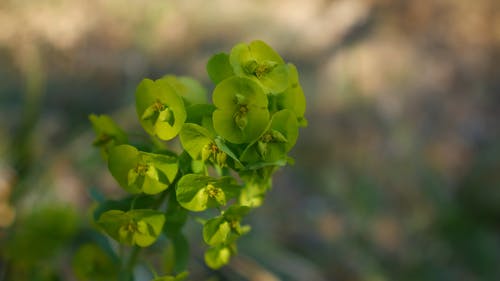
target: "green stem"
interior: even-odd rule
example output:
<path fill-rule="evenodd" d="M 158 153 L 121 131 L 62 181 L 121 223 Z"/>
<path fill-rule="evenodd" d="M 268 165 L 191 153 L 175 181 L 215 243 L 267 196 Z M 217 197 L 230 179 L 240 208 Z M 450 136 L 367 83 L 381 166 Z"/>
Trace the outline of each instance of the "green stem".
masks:
<path fill-rule="evenodd" d="M 125 267 L 124 269 L 126 276 L 125 280 L 133 280 L 133 272 L 139 255 L 141 250 L 141 248 L 137 246 L 134 246 L 127 261 L 124 266 Z"/>

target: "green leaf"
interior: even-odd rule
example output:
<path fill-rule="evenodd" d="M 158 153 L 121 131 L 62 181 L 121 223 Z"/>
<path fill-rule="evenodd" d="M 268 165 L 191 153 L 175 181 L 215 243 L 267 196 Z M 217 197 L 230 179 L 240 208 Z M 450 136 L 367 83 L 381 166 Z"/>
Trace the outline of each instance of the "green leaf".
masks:
<path fill-rule="evenodd" d="M 307 121 L 304 117 L 306 106 L 306 101 L 304 93 L 302 88 L 300 84 L 298 72 L 294 64 L 288 63 L 289 75 L 289 83 L 288 87 L 284 92 L 277 95 L 278 105 L 279 109 L 289 109 L 293 111 L 297 117 L 300 126 L 306 127 Z"/>
<path fill-rule="evenodd" d="M 109 236 L 121 243 L 129 245 L 136 245 L 142 247 L 147 247 L 156 241 L 162 230 L 165 219 L 164 213 L 148 209 L 135 209 L 127 212 L 125 212 L 118 210 L 111 210 L 103 213 L 100 217 L 97 223 Z"/>
<path fill-rule="evenodd" d="M 215 84 L 217 84 L 225 79 L 230 77 L 234 75 L 233 70 L 229 61 L 229 55 L 225 53 L 220 53 L 215 55 L 210 58 L 207 64 L 207 71 L 210 78 Z"/>
<path fill-rule="evenodd" d="M 206 129 L 196 124 L 186 123 L 180 133 L 180 137 L 181 143 L 183 147 L 189 154 L 192 158 L 196 160 L 201 158 L 204 147 L 209 145 L 212 141 L 210 132 Z"/>
<path fill-rule="evenodd" d="M 133 195 L 120 200 L 107 200 L 99 204 L 93 212 L 93 216 L 94 220 L 98 220 L 102 213 L 111 210 L 117 210 L 126 211 L 131 209 L 133 203 L 133 207 L 137 209 L 142 209 L 147 208 L 153 204 L 157 200 L 153 196 L 147 195 Z"/>
<path fill-rule="evenodd" d="M 260 135 L 267 125 L 269 118 L 269 113 L 267 109 L 268 101 L 266 96 L 259 85 L 249 79 L 235 76 L 227 79 L 218 84 L 213 93 L 213 102 L 217 108 L 213 114 L 213 123 L 216 133 L 233 143 L 247 143 L 252 141 Z M 244 123 L 240 122 L 245 119 Z"/>
<path fill-rule="evenodd" d="M 251 209 L 249 206 L 239 205 L 232 205 L 225 211 L 223 213 L 224 218 L 225 218 L 230 221 L 235 220 L 240 220 L 249 213 Z"/>
<path fill-rule="evenodd" d="M 240 76 L 244 76 L 252 79 L 260 84 L 265 89 L 266 93 L 279 93 L 285 90 L 288 85 L 288 69 L 284 63 L 283 59 L 269 46 L 264 42 L 257 40 L 258 41 L 253 41 L 249 44 L 240 43 L 231 50 L 230 57 L 230 62 L 236 74 Z"/>
<path fill-rule="evenodd" d="M 197 104 L 203 104 L 208 102 L 207 93 L 205 88 L 196 80 L 190 77 L 182 76 L 167 75 L 162 78 L 167 80 L 170 85 L 174 88 L 176 92 L 179 96 L 183 97 L 186 102 L 186 105 Z"/>
<path fill-rule="evenodd" d="M 138 86 L 135 94 L 136 98 L 136 108 L 140 123 L 149 135 L 154 135 L 163 140 L 169 140 L 175 137 L 181 129 L 186 119 L 186 113 L 182 99 L 179 95 L 176 94 L 176 90 L 172 87 L 166 77 L 155 81 L 148 79 L 144 79 Z"/>
<path fill-rule="evenodd" d="M 104 158 L 107 159 L 108 152 L 110 148 L 116 145 L 128 143 L 127 134 L 107 115 L 99 115 L 91 114 L 89 117 L 96 135 L 93 145 L 101 147 Z"/>
<path fill-rule="evenodd" d="M 216 139 L 215 137 L 215 142 L 218 148 L 230 157 L 235 163 L 236 164 L 236 168 L 242 168 L 243 166 L 234 152 L 230 149 L 222 138 L 218 137 Z"/>
<path fill-rule="evenodd" d="M 216 217 L 205 222 L 203 229 L 203 239 L 208 245 L 213 246 L 226 242 L 227 239 L 231 231 L 230 223 L 223 217 Z"/>
<path fill-rule="evenodd" d="M 109 154 L 108 167 L 112 175 L 123 188 L 130 193 L 139 193 L 142 191 L 135 185 L 129 185 L 129 171 L 135 168 L 140 159 L 139 151 L 135 147 L 128 145 L 119 145 L 111 149 Z"/>
<path fill-rule="evenodd" d="M 223 266 L 227 264 L 229 262 L 231 255 L 231 250 L 228 246 L 222 245 L 210 248 L 206 251 L 204 256 L 205 262 L 210 268 L 214 269 L 218 269 Z"/>
<path fill-rule="evenodd" d="M 209 197 L 207 192 L 205 191 L 208 183 L 213 180 L 211 177 L 194 174 L 187 174 L 180 179 L 177 185 L 176 191 L 177 199 L 180 205 L 189 210 L 194 211 L 204 211 L 207 207 Z"/>
<path fill-rule="evenodd" d="M 217 179 L 207 176 L 196 174 L 189 174 L 182 177 L 178 182 L 176 191 L 177 199 L 180 205 L 189 210 L 194 211 L 202 211 L 211 207 L 222 206 L 226 205 L 228 200 L 237 196 L 240 187 L 234 183 L 234 179 L 231 177 L 225 177 Z"/>
<path fill-rule="evenodd" d="M 187 107 L 186 108 L 187 116 L 186 123 L 194 123 L 199 125 L 203 125 L 202 123 L 204 118 L 208 117 L 211 118 L 212 114 L 216 107 L 212 104 L 194 104 Z"/>

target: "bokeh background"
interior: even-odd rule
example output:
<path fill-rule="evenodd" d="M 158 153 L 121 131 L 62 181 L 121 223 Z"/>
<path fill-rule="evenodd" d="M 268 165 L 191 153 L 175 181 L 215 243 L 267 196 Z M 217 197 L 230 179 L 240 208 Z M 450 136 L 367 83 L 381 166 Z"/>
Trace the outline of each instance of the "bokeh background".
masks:
<path fill-rule="evenodd" d="M 244 1 L 220 0 L 205 1 L 129 0 L 1 0 L 0 11 L 0 280 L 76 280 L 71 265 L 75 248 L 91 234 L 91 192 L 99 191 L 115 199 L 122 195 L 92 143 L 94 136 L 87 116 L 92 113 L 108 113 L 130 132 L 140 132 L 133 106 L 135 87 L 143 77 L 158 78 L 164 74 L 191 75 L 212 90 L 204 65 L 213 53 L 229 50 L 235 44 L 261 38 L 298 67 L 307 102 L 308 127 L 301 130 L 300 139 L 292 154 L 297 164 L 279 171 L 264 206 L 254 211 L 247 221 L 253 226 L 252 232 L 240 240 L 240 255 L 218 274 L 204 268 L 198 244 L 193 240 L 192 280 L 500 280 L 500 2 L 496 0 L 404 0 L 302 0 Z"/>

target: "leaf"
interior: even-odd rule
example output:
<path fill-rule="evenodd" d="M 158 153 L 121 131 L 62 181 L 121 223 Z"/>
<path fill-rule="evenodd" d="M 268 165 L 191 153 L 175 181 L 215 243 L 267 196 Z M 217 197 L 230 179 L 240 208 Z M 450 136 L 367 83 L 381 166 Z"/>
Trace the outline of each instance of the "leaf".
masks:
<path fill-rule="evenodd" d="M 202 124 L 204 117 L 211 117 L 214 110 L 215 110 L 215 106 L 212 104 L 208 104 L 204 103 L 206 104 L 194 104 L 187 107 L 186 108 L 187 116 L 186 123 L 194 123 L 200 125 L 204 125 Z"/>
<path fill-rule="evenodd" d="M 225 265 L 229 262 L 231 255 L 231 250 L 228 246 L 222 245 L 210 248 L 206 251 L 204 256 L 205 262 L 209 267 L 213 269 L 217 269 Z"/>
<path fill-rule="evenodd" d="M 159 176 L 160 181 L 166 184 L 173 182 L 178 172 L 179 166 L 177 157 L 170 155 L 141 152 L 144 161 L 151 164 L 155 168 L 159 171 L 160 175 Z"/>
<path fill-rule="evenodd" d="M 225 53 L 219 53 L 211 57 L 208 62 L 206 67 L 208 75 L 214 84 L 217 84 L 225 79 L 230 77 L 234 75 L 233 70 L 229 61 L 229 55 Z"/>
<path fill-rule="evenodd" d="M 177 199 L 180 205 L 189 210 L 194 211 L 202 211 L 207 208 L 208 200 L 208 194 L 205 190 L 207 185 L 212 179 L 211 177 L 194 174 L 187 174 L 180 179 L 177 185 L 176 191 Z"/>
<path fill-rule="evenodd" d="M 127 142 L 127 136 L 125 132 L 116 124 L 112 118 L 107 115 L 100 115 L 90 114 L 89 118 L 96 133 L 97 137 L 94 143 L 98 145 L 106 141 L 103 137 L 108 137 L 108 140 L 113 140 L 117 144 L 122 144 Z"/>
<path fill-rule="evenodd" d="M 205 222 L 203 228 L 203 239 L 208 245 L 213 246 L 223 243 L 226 241 L 231 231 L 230 223 L 223 217 L 216 217 Z"/>
<path fill-rule="evenodd" d="M 96 137 L 93 144 L 100 147 L 104 158 L 107 159 L 109 149 L 115 145 L 124 144 L 128 142 L 127 135 L 109 116 L 105 115 L 99 115 L 91 114 L 89 117 L 96 135 Z"/>
<path fill-rule="evenodd" d="M 138 86 L 135 93 L 136 99 L 136 110 L 141 124 L 148 134 L 154 135 L 163 140 L 169 140 L 175 137 L 181 129 L 186 119 L 186 113 L 182 99 L 179 95 L 176 94 L 176 90 L 172 87 L 166 78 L 162 78 L 155 81 L 148 79 L 144 79 Z M 154 112 L 145 112 L 148 110 Z"/>
<path fill-rule="evenodd" d="M 181 143 L 183 147 L 189 154 L 192 158 L 196 160 L 201 158 L 201 153 L 204 147 L 208 145 L 212 142 L 210 135 L 210 132 L 206 129 L 196 124 L 186 123 L 180 133 L 180 137 Z"/>
<path fill-rule="evenodd" d="M 298 72 L 294 64 L 288 63 L 289 75 L 289 83 L 288 88 L 284 92 L 277 95 L 278 101 L 277 99 L 279 109 L 289 109 L 293 111 L 297 117 L 300 126 L 306 127 L 307 121 L 304 117 L 306 106 L 306 101 L 304 93 L 302 88 L 300 84 Z"/>
<path fill-rule="evenodd" d="M 103 213 L 99 218 L 96 223 L 112 238 L 117 241 L 121 241 L 119 231 L 122 226 L 129 222 L 131 218 L 124 211 L 118 210 L 110 210 Z"/>
<path fill-rule="evenodd" d="M 268 101 L 266 96 L 259 85 L 249 79 L 235 76 L 227 79 L 217 85 L 213 93 L 213 102 L 217 108 L 213 114 L 213 123 L 216 133 L 231 142 L 237 144 L 251 142 L 260 135 L 267 125 L 269 118 L 269 113 L 267 109 Z M 242 124 L 240 120 L 246 120 Z"/>
<path fill-rule="evenodd" d="M 223 212 L 223 217 L 230 221 L 233 220 L 240 220 L 249 213 L 251 209 L 249 206 L 239 205 L 231 205 L 227 210 Z"/>
<path fill-rule="evenodd" d="M 94 209 L 93 216 L 94 220 L 98 220 L 102 213 L 111 210 L 117 210 L 126 211 L 131 209 L 133 202 L 134 208 L 141 209 L 146 208 L 150 206 L 157 200 L 153 197 L 148 195 L 133 195 L 120 200 L 107 200 L 99 204 L 95 210 Z"/>
<path fill-rule="evenodd" d="M 120 185 L 122 187 L 129 193 L 140 193 L 141 191 L 137 186 L 133 185 L 129 185 L 128 179 L 129 171 L 135 168 L 140 160 L 139 151 L 135 147 L 128 145 L 119 145 L 111 149 L 109 153 L 108 167 L 111 173 Z"/>
<path fill-rule="evenodd" d="M 219 137 L 217 137 L 216 139 L 215 137 L 215 142 L 218 148 L 231 157 L 236 164 L 236 168 L 242 168 L 243 166 L 234 152 L 228 147 L 224 141 L 224 140 Z"/>
<path fill-rule="evenodd" d="M 186 105 L 197 104 L 203 104 L 208 102 L 207 93 L 204 87 L 196 80 L 190 77 L 182 76 L 167 75 L 163 77 L 174 89 L 179 96 L 183 97 L 186 102 Z"/>

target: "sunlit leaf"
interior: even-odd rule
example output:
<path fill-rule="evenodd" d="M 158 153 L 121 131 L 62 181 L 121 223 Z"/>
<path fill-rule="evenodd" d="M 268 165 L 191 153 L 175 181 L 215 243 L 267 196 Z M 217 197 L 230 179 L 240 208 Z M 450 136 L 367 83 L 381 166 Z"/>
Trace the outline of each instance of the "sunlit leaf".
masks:
<path fill-rule="evenodd" d="M 206 251 L 204 256 L 205 262 L 209 267 L 213 269 L 217 269 L 225 265 L 229 262 L 231 255 L 231 250 L 228 246 L 222 245 L 221 246 L 217 246 L 210 248 Z"/>
<path fill-rule="evenodd" d="M 203 229 L 203 238 L 205 242 L 209 245 L 213 246 L 219 244 L 224 243 L 228 237 L 230 233 L 231 229 L 229 222 L 225 218 L 221 217 L 216 217 L 205 222 Z"/>
<path fill-rule="evenodd" d="M 200 159 L 202 155 L 200 154 L 205 146 L 209 145 L 212 141 L 210 132 L 206 129 L 196 124 L 186 123 L 180 133 L 180 137 L 181 143 L 183 147 L 189 154 L 193 159 Z"/>

